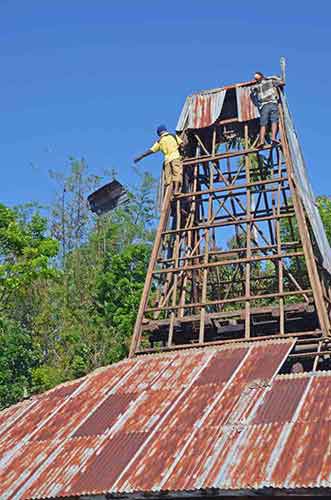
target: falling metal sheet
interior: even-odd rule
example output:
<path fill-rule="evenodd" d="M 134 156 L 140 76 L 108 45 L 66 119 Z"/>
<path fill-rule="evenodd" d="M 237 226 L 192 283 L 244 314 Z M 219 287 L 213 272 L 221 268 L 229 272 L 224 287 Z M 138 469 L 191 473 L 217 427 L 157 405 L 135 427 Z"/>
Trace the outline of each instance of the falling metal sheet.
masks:
<path fill-rule="evenodd" d="M 129 198 L 128 194 L 124 187 L 116 180 L 113 181 L 103 186 L 88 196 L 88 200 L 90 207 L 91 211 L 99 215 L 103 214 L 120 206 L 128 202 Z"/>

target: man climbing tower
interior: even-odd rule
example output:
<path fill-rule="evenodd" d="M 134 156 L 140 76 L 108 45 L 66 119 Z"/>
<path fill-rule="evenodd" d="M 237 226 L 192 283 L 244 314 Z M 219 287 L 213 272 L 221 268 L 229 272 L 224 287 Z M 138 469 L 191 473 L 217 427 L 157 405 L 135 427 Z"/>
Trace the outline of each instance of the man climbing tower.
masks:
<path fill-rule="evenodd" d="M 259 141 L 257 147 L 260 148 L 264 146 L 267 126 L 271 123 L 271 139 L 273 144 L 279 144 L 277 138 L 279 117 L 278 106 L 278 98 L 277 87 L 284 85 L 284 84 L 280 78 L 275 76 L 269 77 L 265 77 L 262 72 L 257 71 L 254 75 L 254 79 L 256 83 L 251 90 L 251 97 L 254 103 L 258 107 L 260 114 L 260 132 Z"/>
<path fill-rule="evenodd" d="M 159 137 L 159 140 L 155 142 L 151 148 L 133 160 L 136 163 L 150 155 L 159 151 L 163 152 L 164 158 L 163 168 L 164 184 L 165 188 L 175 182 L 175 189 L 178 190 L 181 188 L 182 180 L 182 163 L 181 159 L 180 148 L 183 142 L 180 138 L 175 135 L 169 133 L 165 125 L 160 125 L 157 129 L 157 133 Z"/>

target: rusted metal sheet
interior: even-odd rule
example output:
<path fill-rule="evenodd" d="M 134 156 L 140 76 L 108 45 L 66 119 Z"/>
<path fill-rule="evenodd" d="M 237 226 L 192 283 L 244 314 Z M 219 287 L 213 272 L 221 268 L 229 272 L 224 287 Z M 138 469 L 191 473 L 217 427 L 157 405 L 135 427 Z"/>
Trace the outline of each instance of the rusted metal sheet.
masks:
<path fill-rule="evenodd" d="M 230 446 L 231 436 L 235 434 L 233 430 L 227 430 L 224 442 L 219 447 L 222 432 L 219 428 L 214 427 L 210 428 L 201 427 L 195 433 L 191 443 L 173 469 L 171 475 L 167 477 L 163 487 L 166 490 L 187 490 L 192 489 L 192 485 L 194 485 L 193 489 L 200 489 L 205 483 L 206 478 L 212 467 L 213 469 L 212 457 L 216 455 L 215 449 L 223 450 L 226 455 L 226 450 L 225 445 Z M 197 460 L 198 455 L 201 459 Z"/>
<path fill-rule="evenodd" d="M 218 408 L 209 415 L 205 423 L 206 427 L 219 426 L 225 425 L 230 422 L 238 424 L 246 421 L 253 408 L 268 387 L 272 378 L 276 373 L 284 358 L 290 350 L 292 342 L 282 342 L 277 344 L 273 343 L 272 350 L 269 349 L 270 344 L 267 343 L 259 346 L 253 346 L 243 359 L 238 371 L 232 380 L 230 380 L 222 394 L 220 399 Z"/>
<path fill-rule="evenodd" d="M 36 404 L 36 401 L 32 400 L 28 400 L 30 401 L 25 401 L 16 405 L 14 405 L 5 410 L 0 413 L 0 443 L 3 435 L 5 434 L 5 438 L 7 438 L 7 433 L 8 429 L 24 415 L 32 406 Z"/>
<path fill-rule="evenodd" d="M 226 489 L 241 489 L 250 490 L 259 488 L 265 481 L 270 460 L 273 452 L 278 442 L 282 429 L 280 424 L 272 425 L 248 426 L 244 429 L 238 430 L 232 434 L 226 456 L 216 454 L 216 459 L 206 479 L 206 483 L 212 487 Z"/>
<path fill-rule="evenodd" d="M 108 393 L 119 384 L 124 383 L 127 377 L 130 376 L 131 372 L 138 368 L 138 361 L 125 360 L 126 362 L 121 362 L 113 366 L 112 366 L 98 370 L 96 374 L 92 377 L 86 377 L 85 383 L 81 385 L 78 389 L 80 395 L 94 393 L 94 394 L 98 393 L 102 396 Z"/>
<path fill-rule="evenodd" d="M 163 490 L 162 483 L 166 478 L 167 473 L 172 470 L 173 464 L 176 456 L 184 446 L 190 435 L 189 427 L 184 430 L 174 430 L 170 432 L 164 427 L 163 429 L 155 433 L 153 441 L 146 449 L 144 454 L 137 458 L 137 459 L 119 480 L 111 486 L 111 491 L 127 492 L 136 491 L 159 491 Z"/>
<path fill-rule="evenodd" d="M 275 381 L 269 391 L 267 391 L 264 399 L 253 420 L 253 424 L 263 424 L 279 422 L 287 422 L 291 421 L 307 386 L 309 379 L 305 377 L 294 379 L 280 379 Z"/>
<path fill-rule="evenodd" d="M 197 94 L 187 97 L 176 127 L 177 132 L 186 129 L 197 129 L 207 127 L 213 124 L 217 119 L 221 113 L 226 92 L 223 88 L 216 92 L 210 93 Z"/>
<path fill-rule="evenodd" d="M 43 426 L 46 419 L 57 412 L 60 408 L 61 402 L 63 405 L 63 399 L 55 399 L 43 398 L 45 399 L 40 399 L 23 414 L 24 415 L 11 425 L 2 436 L 0 440 L 0 444 L 4 441 L 14 440 L 19 443 L 22 440 L 29 440 L 38 429 Z"/>
<path fill-rule="evenodd" d="M 171 364 L 173 357 L 170 356 L 162 358 L 149 357 L 144 360 L 143 369 L 139 369 L 140 367 L 140 361 L 136 361 L 136 369 L 132 371 L 123 384 L 118 388 L 118 392 L 134 392 L 141 391 L 145 390 L 159 378 L 162 374 L 163 370 L 167 368 Z"/>
<path fill-rule="evenodd" d="M 57 412 L 47 421 L 46 425 L 41 426 L 39 430 L 32 437 L 33 440 L 40 440 L 63 439 L 68 436 L 69 437 L 76 428 L 84 425 L 83 422 L 95 409 L 100 402 L 98 395 L 92 394 L 91 395 L 83 397 L 79 395 L 61 406 Z"/>
<path fill-rule="evenodd" d="M 76 480 L 81 471 L 85 470 L 86 465 L 95 455 L 101 451 L 107 442 L 104 436 L 95 436 L 91 437 L 86 437 L 78 439 L 71 439 L 65 442 L 64 446 L 56 456 L 48 463 L 46 462 L 40 475 L 31 475 L 30 486 L 23 495 L 26 497 L 32 497 L 39 498 L 48 496 L 53 497 L 63 494 L 68 487 L 71 488 L 73 480 Z"/>
<path fill-rule="evenodd" d="M 286 443 L 277 461 L 270 479 L 273 486 L 278 487 L 281 485 L 290 488 L 299 486 L 303 488 L 317 486 L 327 482 L 330 487 L 331 460 L 330 456 L 331 438 L 331 420 L 322 420 L 310 422 L 298 422 L 293 425 Z"/>
<path fill-rule="evenodd" d="M 157 390 L 161 389 L 183 388 L 193 380 L 203 365 L 208 361 L 211 356 L 210 352 L 201 351 L 196 353 L 193 358 L 188 351 L 182 355 L 176 355 L 168 366 L 155 381 L 151 389 Z"/>
<path fill-rule="evenodd" d="M 79 437 L 103 434 L 114 425 L 119 418 L 126 412 L 129 407 L 130 402 L 136 399 L 137 395 L 135 394 L 111 394 L 85 421 L 74 434 L 73 437 Z"/>
<path fill-rule="evenodd" d="M 56 388 L 52 390 L 47 393 L 47 396 L 51 398 L 53 397 L 58 398 L 63 398 L 69 396 L 80 386 L 83 381 L 83 379 L 77 382 L 71 383 L 69 383 L 64 385 L 58 388 Z"/>
<path fill-rule="evenodd" d="M 208 384 L 221 384 L 227 381 L 233 373 L 247 352 L 247 349 L 241 348 L 236 348 L 234 349 L 229 349 L 226 351 L 216 353 L 209 363 L 200 375 L 195 383 L 199 385 Z"/>
<path fill-rule="evenodd" d="M 194 387 L 181 398 L 180 395 L 173 405 L 170 404 L 169 409 L 165 416 L 161 425 L 157 427 L 148 444 L 148 447 L 137 455 L 130 467 L 118 482 L 116 488 L 123 491 L 130 489 L 147 491 L 156 488 L 162 479 L 165 471 L 173 463 L 175 454 L 179 453 L 192 432 L 195 425 L 199 425 L 199 421 L 207 409 L 217 399 L 217 387 L 213 386 L 204 386 L 204 391 L 199 387 Z"/>
<path fill-rule="evenodd" d="M 310 387 L 301 410 L 298 416 L 298 421 L 317 421 L 323 418 L 323 420 L 331 421 L 331 384 L 329 375 L 325 376 L 321 376 L 312 380 Z"/>
<path fill-rule="evenodd" d="M 146 391 L 143 396 L 127 418 L 121 427 L 121 431 L 126 432 L 147 432 L 153 429 L 159 422 L 162 417 L 164 417 L 165 413 L 179 396 L 181 392 L 179 389 L 167 390 L 162 389 L 157 391 L 153 390 Z"/>
<path fill-rule="evenodd" d="M 250 120 L 258 118 L 260 115 L 258 109 L 253 102 L 250 95 L 250 87 L 236 87 L 237 104 L 238 114 L 238 118 L 241 122 Z"/>
<path fill-rule="evenodd" d="M 323 373 L 276 376 L 293 343 L 284 340 L 228 347 L 193 350 L 173 354 L 148 356 L 124 362 L 96 372 L 72 384 L 67 384 L 0 413 L 0 489 L 0 498 L 52 498 L 62 496 L 131 492 L 192 491 L 213 488 L 237 490 L 260 490 L 265 487 L 284 488 L 320 487 L 327 484 L 331 476 L 331 373 Z"/>
<path fill-rule="evenodd" d="M 61 448 L 61 445 L 55 441 L 41 442 L 17 443 L 7 451 L 7 457 L 6 466 L 0 469 L 0 498 L 27 498 L 19 492 L 22 487 L 25 490 L 34 474 L 52 455 L 55 450 Z"/>
<path fill-rule="evenodd" d="M 125 433 L 119 432 L 115 437 L 109 440 L 100 453 L 94 454 L 86 468 L 77 475 L 77 479 L 67 491 L 66 495 L 73 495 L 78 494 L 82 491 L 89 493 L 96 493 L 101 490 L 106 491 L 111 488 L 117 478 L 125 468 L 127 464 L 147 438 L 147 434 L 143 433 Z"/>

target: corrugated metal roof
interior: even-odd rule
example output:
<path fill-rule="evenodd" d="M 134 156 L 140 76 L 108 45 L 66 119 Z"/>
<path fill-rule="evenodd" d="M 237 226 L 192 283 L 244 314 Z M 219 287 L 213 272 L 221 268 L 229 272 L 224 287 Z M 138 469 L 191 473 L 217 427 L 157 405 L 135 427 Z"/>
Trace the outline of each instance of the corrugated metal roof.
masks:
<path fill-rule="evenodd" d="M 181 131 L 187 128 L 190 129 L 195 129 L 207 127 L 214 123 L 221 113 L 226 92 L 223 88 L 216 92 L 210 93 L 196 94 L 187 97 L 180 115 L 176 128 L 177 131 Z"/>
<path fill-rule="evenodd" d="M 0 412 L 0 498 L 46 498 L 105 493 L 204 490 L 211 488 L 241 490 L 260 490 L 266 487 L 283 488 L 330 487 L 331 480 L 331 374 L 327 372 L 281 376 L 276 375 L 292 346 L 292 341 L 282 340 L 217 348 L 213 347 L 170 354 L 154 355 L 123 361 Z"/>
<path fill-rule="evenodd" d="M 226 93 L 226 89 L 214 89 L 213 91 L 196 94 L 187 97 L 177 123 L 176 130 L 181 131 L 185 129 L 195 129 L 207 127 L 213 124 L 219 117 L 221 113 Z M 238 120 L 241 122 L 259 118 L 260 114 L 258 109 L 251 98 L 251 86 L 235 86 L 238 114 Z"/>
<path fill-rule="evenodd" d="M 260 115 L 259 111 L 257 107 L 253 102 L 251 96 L 251 87 L 236 87 L 236 93 L 238 113 L 238 117 L 239 121 L 246 121 L 258 118 Z"/>

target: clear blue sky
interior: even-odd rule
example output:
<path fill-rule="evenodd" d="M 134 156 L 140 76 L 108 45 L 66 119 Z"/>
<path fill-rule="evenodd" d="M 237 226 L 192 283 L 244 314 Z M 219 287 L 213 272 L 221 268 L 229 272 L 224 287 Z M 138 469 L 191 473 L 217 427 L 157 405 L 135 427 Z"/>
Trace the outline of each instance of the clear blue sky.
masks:
<path fill-rule="evenodd" d="M 315 193 L 331 194 L 331 177 L 329 159 L 331 100 L 328 95 L 331 84 L 330 50 L 331 46 L 331 3 L 326 1 L 267 1 L 176 0 L 0 0 L 0 29 L 1 95 L 0 99 L 1 121 L 0 155 L 2 176 L 0 201 L 12 205 L 34 200 L 47 203 L 54 195 L 54 188 L 47 176 L 48 168 L 64 170 L 68 156 L 84 157 L 96 174 L 109 167 L 117 168 L 123 182 L 134 182 L 131 169 L 132 158 L 149 147 L 154 139 L 156 126 L 163 122 L 173 129 L 186 95 L 195 91 L 249 79 L 255 68 L 272 75 L 279 70 L 279 57 L 285 55 L 288 61 L 287 96 L 301 139 Z M 161 156 L 155 155 L 140 165 L 156 175 L 161 165 Z"/>

